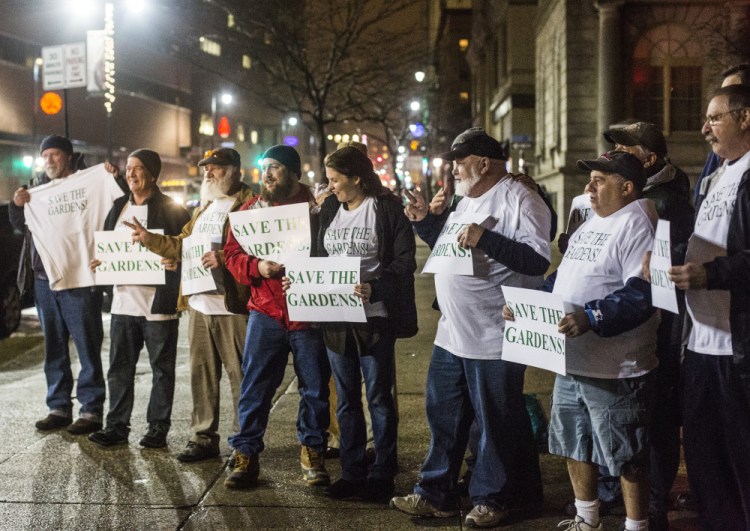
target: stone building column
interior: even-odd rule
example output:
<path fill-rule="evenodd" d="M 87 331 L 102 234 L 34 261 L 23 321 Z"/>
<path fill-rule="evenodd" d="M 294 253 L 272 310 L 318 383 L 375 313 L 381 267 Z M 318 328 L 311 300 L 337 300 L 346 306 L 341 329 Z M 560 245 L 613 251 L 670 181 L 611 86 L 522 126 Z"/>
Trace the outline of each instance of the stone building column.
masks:
<path fill-rule="evenodd" d="M 601 133 L 621 117 L 623 104 L 622 45 L 621 15 L 620 10 L 625 0 L 598 0 L 595 5 L 599 12 L 598 58 L 597 145 L 599 153 L 603 152 L 609 147 Z"/>

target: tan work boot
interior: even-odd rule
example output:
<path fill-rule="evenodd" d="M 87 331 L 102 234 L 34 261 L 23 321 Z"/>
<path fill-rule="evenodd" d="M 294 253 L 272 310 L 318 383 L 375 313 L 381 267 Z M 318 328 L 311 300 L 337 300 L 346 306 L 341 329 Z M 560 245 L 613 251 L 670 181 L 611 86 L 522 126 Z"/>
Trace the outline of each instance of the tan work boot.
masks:
<path fill-rule="evenodd" d="M 309 485 L 318 486 L 326 486 L 330 484 L 330 477 L 325 467 L 325 462 L 324 455 L 310 447 L 302 446 L 301 451 L 300 463 L 303 474 L 303 478 Z"/>
<path fill-rule="evenodd" d="M 225 479 L 224 484 L 227 488 L 234 489 L 244 489 L 254 487 L 257 483 L 259 475 L 259 461 L 257 456 L 251 456 L 244 454 L 240 451 L 236 451 L 235 460 L 235 465 L 230 475 Z"/>

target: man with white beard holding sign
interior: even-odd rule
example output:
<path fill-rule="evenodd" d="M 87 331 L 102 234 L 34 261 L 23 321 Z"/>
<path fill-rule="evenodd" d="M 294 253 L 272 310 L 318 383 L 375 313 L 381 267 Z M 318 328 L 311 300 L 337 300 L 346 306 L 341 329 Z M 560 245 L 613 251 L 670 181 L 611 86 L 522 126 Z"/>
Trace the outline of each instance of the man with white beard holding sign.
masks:
<path fill-rule="evenodd" d="M 641 274 L 641 258 L 652 247 L 657 214 L 651 200 L 639 199 L 646 180 L 642 163 L 630 153 L 611 151 L 594 160 L 578 160 L 578 168 L 590 171 L 590 181 L 586 188 L 594 214 L 572 234 L 560 267 L 545 283 L 544 289 L 562 297 L 568 313 L 558 322 L 558 332 L 566 334 L 566 376 L 557 375 L 553 392 L 549 439 L 549 453 L 566 457 L 568 470 L 575 496 L 576 517 L 558 524 L 568 531 L 601 530 L 597 481 L 599 465 L 606 465 L 613 475 L 620 475 L 627 518 L 624 526 L 628 531 L 648 529 L 648 472 L 649 456 L 648 431 L 655 381 L 652 370 L 656 368 L 656 333 L 658 318 L 651 304 L 650 286 Z M 503 314 L 508 321 L 514 317 L 506 305 Z"/>
<path fill-rule="evenodd" d="M 457 136 L 450 151 L 440 157 L 452 161 L 457 194 L 464 197 L 453 205 L 457 213 L 481 215 L 486 221 L 467 225 L 455 235 L 459 245 L 472 251 L 475 275 L 435 274 L 435 285 L 441 314 L 427 379 L 426 411 L 431 433 L 430 447 L 413 494 L 392 499 L 390 505 L 410 515 L 428 517 L 448 517 L 458 513 L 458 501 L 455 495 L 456 485 L 472 422 L 476 419 L 479 433 L 474 469 L 469 486 L 469 494 L 474 507 L 466 518 L 466 526 L 491 528 L 504 520 L 515 502 L 542 503 L 542 486 L 538 458 L 523 397 L 524 365 L 503 361 L 502 356 L 504 321 L 502 317 L 503 298 L 502 285 L 530 288 L 539 287 L 550 260 L 550 211 L 538 194 L 508 175 L 505 166 L 506 157 L 499 143 L 480 128 L 472 128 Z M 433 247 L 447 218 L 432 214 L 423 198 L 415 193 L 405 212 L 423 239 Z"/>
<path fill-rule="evenodd" d="M 235 282 L 225 267 L 222 247 L 226 240 L 228 229 L 228 213 L 236 210 L 254 195 L 248 186 L 241 182 L 241 159 L 238 152 L 228 147 L 207 151 L 198 165 L 204 168 L 204 178 L 201 189 L 201 207 L 194 212 L 191 219 L 176 237 L 150 233 L 136 220 L 127 225 L 133 229 L 133 241 L 139 241 L 151 251 L 175 263 L 182 260 L 183 254 L 194 254 L 194 250 L 199 249 L 198 265 L 190 269 L 208 278 L 211 289 L 192 291 L 185 302 L 187 268 L 183 265 L 182 296 L 177 309 L 189 309 L 190 318 L 189 331 L 191 374 L 191 390 L 193 405 L 191 428 L 193 433 L 185 449 L 176 458 L 183 462 L 193 462 L 217 457 L 220 453 L 218 428 L 219 424 L 220 386 L 222 367 L 227 372 L 234 403 L 233 429 L 237 428 L 237 404 L 240 392 L 242 347 L 246 329 L 246 305 L 249 294 L 247 287 Z"/>

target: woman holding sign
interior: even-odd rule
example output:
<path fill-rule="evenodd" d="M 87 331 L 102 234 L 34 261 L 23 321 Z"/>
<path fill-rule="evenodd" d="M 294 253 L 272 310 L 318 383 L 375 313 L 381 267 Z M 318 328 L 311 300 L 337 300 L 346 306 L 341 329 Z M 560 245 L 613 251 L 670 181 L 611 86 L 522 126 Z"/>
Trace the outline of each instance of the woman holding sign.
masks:
<path fill-rule="evenodd" d="M 340 428 L 340 449 L 342 477 L 327 489 L 327 496 L 340 499 L 356 497 L 384 501 L 389 499 L 393 491 L 393 479 L 397 471 L 397 414 L 391 389 L 394 381 L 394 350 L 396 337 L 410 337 L 417 333 L 417 322 L 413 274 L 416 268 L 414 235 L 398 198 L 383 187 L 368 157 L 355 147 L 344 147 L 329 155 L 325 163 L 331 194 L 322 205 L 317 249 L 321 256 L 342 256 L 361 257 L 360 283 L 355 288 L 355 294 L 363 300 L 368 323 L 327 323 L 323 325 L 324 338 L 338 394 L 337 416 Z M 366 446 L 366 430 L 361 398 L 361 381 L 364 377 L 368 405 L 372 420 L 376 453 L 375 460 L 368 470 L 365 454 Z"/>

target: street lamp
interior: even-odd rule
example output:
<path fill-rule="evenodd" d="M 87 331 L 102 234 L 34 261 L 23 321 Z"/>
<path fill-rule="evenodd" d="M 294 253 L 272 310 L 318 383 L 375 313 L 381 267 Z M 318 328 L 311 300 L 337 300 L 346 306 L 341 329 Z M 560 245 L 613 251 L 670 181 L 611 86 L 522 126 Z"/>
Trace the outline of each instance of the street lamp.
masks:
<path fill-rule="evenodd" d="M 414 73 L 414 74 L 416 81 L 420 83 L 424 81 L 426 75 L 425 72 L 421 71 L 418 71 Z"/>
<path fill-rule="evenodd" d="M 421 106 L 420 102 L 417 100 L 415 100 L 410 103 L 410 109 L 415 112 L 420 110 Z"/>

